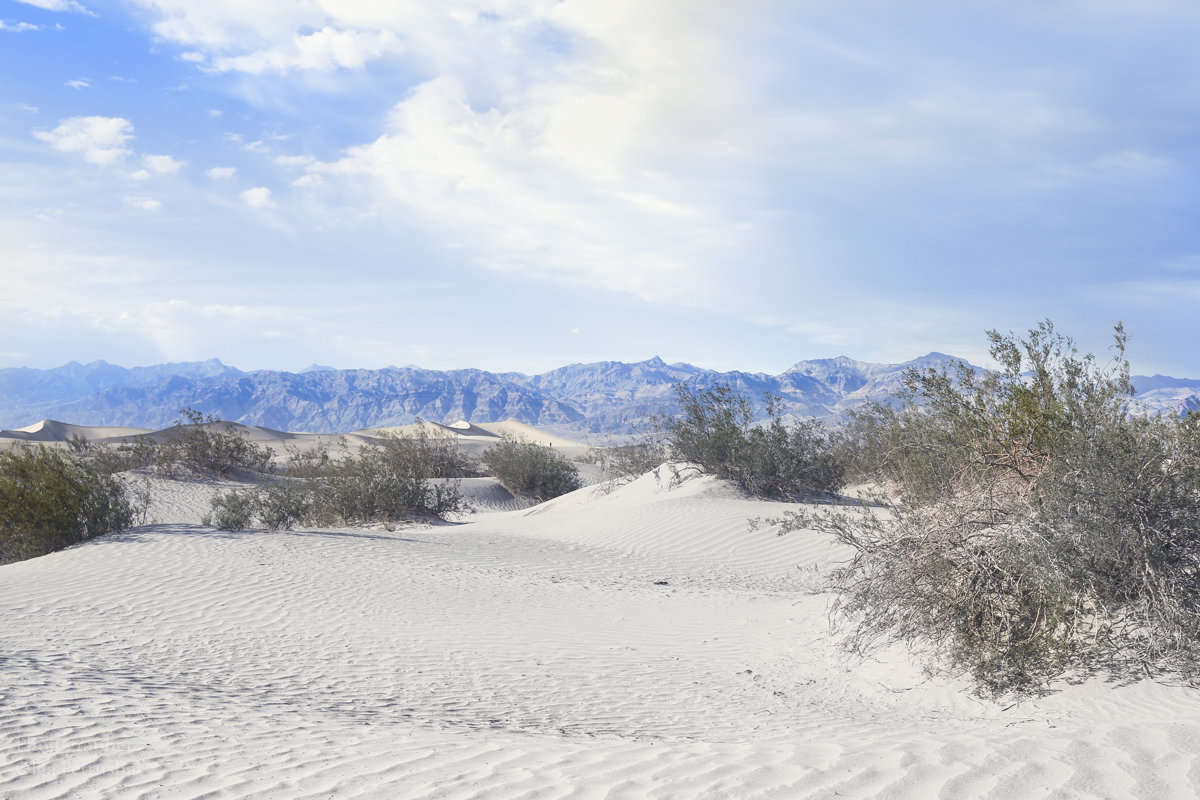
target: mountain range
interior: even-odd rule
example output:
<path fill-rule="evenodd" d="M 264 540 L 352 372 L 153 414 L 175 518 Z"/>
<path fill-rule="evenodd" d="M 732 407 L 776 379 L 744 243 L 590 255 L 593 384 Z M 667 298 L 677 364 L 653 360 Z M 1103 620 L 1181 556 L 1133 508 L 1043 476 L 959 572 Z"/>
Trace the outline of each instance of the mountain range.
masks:
<path fill-rule="evenodd" d="M 127 368 L 100 361 L 84 364 L 73 362 L 54 369 L 0 368 L 0 428 L 18 428 L 47 418 L 83 425 L 119 425 L 157 429 L 174 423 L 183 408 L 193 408 L 222 419 L 281 430 L 332 433 L 410 423 L 419 418 L 439 423 L 517 421 L 548 428 L 589 434 L 626 433 L 644 415 L 676 412 L 674 385 L 683 381 L 704 388 L 724 382 L 758 402 L 767 391 L 782 398 L 782 412 L 793 417 L 833 418 L 868 400 L 881 400 L 897 389 L 907 368 L 937 368 L 959 360 L 937 352 L 900 364 L 872 364 L 844 357 L 802 361 L 780 374 L 714 371 L 683 363 L 668 364 L 656 357 L 636 364 L 616 361 L 569 365 L 534 376 L 469 369 L 439 371 L 410 367 L 392 367 L 376 370 L 342 370 L 314 365 L 298 373 L 278 371 L 243 371 L 216 360 Z M 1156 376 L 1133 376 L 1138 401 L 1152 413 L 1200 407 L 1200 380 Z"/>

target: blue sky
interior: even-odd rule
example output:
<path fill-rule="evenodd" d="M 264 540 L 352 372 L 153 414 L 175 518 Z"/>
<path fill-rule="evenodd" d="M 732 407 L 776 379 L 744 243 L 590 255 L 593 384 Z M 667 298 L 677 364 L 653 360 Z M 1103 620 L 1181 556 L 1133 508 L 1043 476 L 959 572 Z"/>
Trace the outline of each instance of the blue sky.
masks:
<path fill-rule="evenodd" d="M 241 368 L 426 366 L 535 372 L 576 361 L 663 359 L 717 368 L 780 372 L 797 360 L 839 355 L 895 363 L 935 350 L 985 362 L 985 330 L 1022 331 L 1046 317 L 1102 357 L 1118 319 L 1126 323 L 1134 371 L 1200 377 L 1200 8 L 1189 0 L 1041 2 L 868 1 L 450 0 L 443 2 L 175 0 L 0 0 L 0 366 L 48 366 L 100 358 L 128 365 L 218 357 Z"/>

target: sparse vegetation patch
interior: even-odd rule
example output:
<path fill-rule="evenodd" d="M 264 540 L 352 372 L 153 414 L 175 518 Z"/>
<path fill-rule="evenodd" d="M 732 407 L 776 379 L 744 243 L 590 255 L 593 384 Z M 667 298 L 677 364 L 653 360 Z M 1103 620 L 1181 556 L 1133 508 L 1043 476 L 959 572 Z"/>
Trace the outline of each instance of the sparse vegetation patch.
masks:
<path fill-rule="evenodd" d="M 883 487 L 870 505 L 786 516 L 781 532 L 813 527 L 830 531 L 856 553 L 832 578 L 838 618 L 849 627 L 849 645 L 863 651 L 885 641 L 900 641 L 928 655 L 932 669 L 968 673 L 984 693 L 1036 692 L 1061 675 L 1102 672 L 1121 678 L 1167 672 L 1195 684 L 1200 672 L 1200 416 L 1151 418 L 1133 413 L 1124 330 L 1117 326 L 1112 363 L 1103 367 L 1045 321 L 1023 338 L 988 333 L 997 370 L 980 374 L 962 362 L 950 370 L 908 373 L 898 406 L 870 406 L 859 413 L 843 433 L 843 451 L 852 454 L 855 466 Z"/>
<path fill-rule="evenodd" d="M 682 414 L 676 417 L 658 416 L 653 421 L 664 448 L 673 460 L 694 464 L 704 472 L 731 481 L 755 496 L 801 499 L 814 493 L 838 492 L 842 485 L 842 469 L 820 424 L 814 421 L 784 422 L 777 397 L 767 396 L 766 411 L 769 421 L 765 426 L 754 422 L 753 408 L 748 398 L 723 383 L 704 390 L 680 382 L 675 388 Z"/>

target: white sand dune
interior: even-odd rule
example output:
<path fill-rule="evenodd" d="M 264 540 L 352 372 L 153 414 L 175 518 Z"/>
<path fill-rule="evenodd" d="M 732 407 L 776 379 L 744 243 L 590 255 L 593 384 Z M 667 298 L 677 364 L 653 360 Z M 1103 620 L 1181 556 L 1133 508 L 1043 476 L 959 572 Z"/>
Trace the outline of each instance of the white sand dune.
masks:
<path fill-rule="evenodd" d="M 748 532 L 746 518 L 782 510 L 782 505 L 753 502 L 708 477 L 669 481 L 665 472 L 604 493 L 594 486 L 536 507 L 477 514 L 464 524 L 411 526 L 393 532 L 364 529 L 221 533 L 194 524 L 217 487 L 157 480 L 153 486 L 159 523 L 1 569 L 0 797 L 7 798 L 625 798 L 1194 798 L 1200 779 L 1200 693 L 1147 682 L 1119 688 L 1093 680 L 1042 700 L 1003 706 L 973 699 L 954 681 L 927 679 L 900 653 L 861 663 L 844 655 L 826 627 L 826 597 L 807 593 L 811 573 L 845 555 L 823 534 Z M 481 481 L 466 490 L 502 509 L 505 502 Z"/>
<path fill-rule="evenodd" d="M 507 435 L 520 439 L 558 448 L 575 448 L 586 447 L 582 443 L 549 433 L 533 426 L 513 420 L 491 423 L 479 423 L 471 428 L 481 429 L 495 436 Z"/>
<path fill-rule="evenodd" d="M 289 449 L 303 450 L 326 446 L 334 456 L 343 450 L 354 453 L 364 445 L 386 435 L 450 434 L 461 448 L 477 456 L 506 434 L 526 440 L 559 448 L 571 459 L 585 454 L 590 448 L 585 444 L 565 438 L 513 420 L 495 423 L 478 423 L 459 422 L 449 425 L 427 422 L 401 426 L 371 428 L 340 434 L 319 434 L 281 431 L 259 426 L 222 422 L 206 425 L 214 430 L 223 432 L 228 429 L 252 442 L 272 448 L 279 459 L 284 458 Z M 0 450 L 25 442 L 52 444 L 64 444 L 76 436 L 98 443 L 118 443 L 141 437 L 157 441 L 176 435 L 178 430 L 172 427 L 156 430 L 129 427 L 76 425 L 50 420 L 43 421 L 15 430 L 0 430 Z"/>
<path fill-rule="evenodd" d="M 494 445 L 505 435 L 523 440 L 557 448 L 568 458 L 576 458 L 582 456 L 592 449 L 589 445 L 563 437 L 515 420 L 491 423 L 473 423 L 462 421 L 446 425 L 429 422 L 424 422 L 412 425 L 364 429 L 353 433 L 366 437 L 377 437 L 388 434 L 405 435 L 414 435 L 422 431 L 428 434 L 451 434 L 459 447 L 477 457 L 486 449 Z"/>
<path fill-rule="evenodd" d="M 150 433 L 150 429 L 116 426 L 105 426 L 99 427 L 75 425 L 47 419 L 26 427 L 13 430 L 0 430 L 0 440 L 7 439 L 36 442 L 68 442 L 74 435 L 93 441 L 119 440 Z"/>

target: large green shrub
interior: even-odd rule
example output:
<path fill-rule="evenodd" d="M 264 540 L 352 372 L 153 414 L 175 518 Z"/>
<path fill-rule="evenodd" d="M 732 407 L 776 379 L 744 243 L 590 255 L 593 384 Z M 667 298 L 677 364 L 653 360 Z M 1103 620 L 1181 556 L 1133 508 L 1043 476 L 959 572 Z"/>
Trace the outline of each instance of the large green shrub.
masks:
<path fill-rule="evenodd" d="M 139 518 L 139 510 L 129 497 L 125 486 L 118 478 L 104 474 L 76 458 L 40 445 L 36 448 L 26 446 L 0 453 L 0 564 L 41 556 L 90 538 L 131 527 Z"/>
<path fill-rule="evenodd" d="M 551 446 L 506 436 L 483 452 L 482 461 L 488 473 L 494 477 L 512 494 L 532 496 L 540 501 L 546 501 L 580 488 L 582 483 L 577 467 Z"/>
<path fill-rule="evenodd" d="M 1066 672 L 1102 671 L 1121 677 L 1165 671 L 1196 682 L 1200 669 L 1200 419 L 1133 415 L 1124 331 L 1117 326 L 1114 362 L 1103 368 L 1046 321 L 1021 338 L 988 333 L 997 370 L 980 374 L 961 362 L 953 370 L 909 372 L 897 406 L 866 408 L 848 429 L 860 467 L 886 489 L 870 507 L 788 515 L 781 531 L 815 526 L 832 532 L 855 551 L 853 559 L 833 575 L 837 614 L 851 626 L 850 645 L 862 649 L 894 639 L 926 653 L 932 668 L 969 673 L 983 692 L 1034 691 Z"/>
<path fill-rule="evenodd" d="M 799 498 L 814 492 L 829 493 L 838 491 L 842 485 L 842 470 L 818 422 L 812 421 L 784 423 L 777 398 L 768 396 L 766 408 L 769 424 L 755 424 L 752 406 L 747 398 L 723 383 L 703 390 L 680 382 L 675 389 L 681 412 L 677 417 L 658 416 L 655 421 L 667 451 L 673 459 L 694 464 L 705 472 L 734 482 L 751 494 L 769 497 Z"/>

